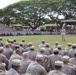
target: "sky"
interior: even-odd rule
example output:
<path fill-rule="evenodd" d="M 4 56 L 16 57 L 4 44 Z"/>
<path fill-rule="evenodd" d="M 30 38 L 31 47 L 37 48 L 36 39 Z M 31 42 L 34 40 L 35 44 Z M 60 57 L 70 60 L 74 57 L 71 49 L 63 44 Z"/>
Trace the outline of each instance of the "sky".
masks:
<path fill-rule="evenodd" d="M 0 0 L 0 9 L 4 8 L 5 7 L 18 1 L 21 1 L 19 0 Z"/>

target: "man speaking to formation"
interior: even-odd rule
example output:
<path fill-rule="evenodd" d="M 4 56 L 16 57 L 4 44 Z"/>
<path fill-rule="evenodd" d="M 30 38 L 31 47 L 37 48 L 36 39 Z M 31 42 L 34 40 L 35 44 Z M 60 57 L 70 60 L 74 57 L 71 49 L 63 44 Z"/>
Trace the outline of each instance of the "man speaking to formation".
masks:
<path fill-rule="evenodd" d="M 61 31 L 62 41 L 66 41 L 65 38 L 65 34 L 66 32 L 64 28 L 62 27 Z"/>

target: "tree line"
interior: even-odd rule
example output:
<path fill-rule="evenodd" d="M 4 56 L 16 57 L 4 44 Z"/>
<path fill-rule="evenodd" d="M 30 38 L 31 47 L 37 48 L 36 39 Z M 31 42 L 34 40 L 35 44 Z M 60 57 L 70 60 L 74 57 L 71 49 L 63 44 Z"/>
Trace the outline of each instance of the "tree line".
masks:
<path fill-rule="evenodd" d="M 57 26 L 62 27 L 62 23 L 61 20 L 63 19 L 67 19 L 65 20 L 70 19 L 76 19 L 76 0 L 23 0 L 19 1 L 6 7 L 2 9 L 0 9 L 0 23 L 3 23 L 7 25 L 19 23 L 26 26 L 27 25 L 31 27 L 33 31 L 34 30 L 38 28 L 36 27 L 38 27 L 44 24 L 44 23 L 47 24 L 45 23 L 50 23 L 52 22 L 57 24 Z M 50 19 L 45 18 L 45 16 L 48 16 Z M 63 18 L 60 18 L 61 17 Z"/>

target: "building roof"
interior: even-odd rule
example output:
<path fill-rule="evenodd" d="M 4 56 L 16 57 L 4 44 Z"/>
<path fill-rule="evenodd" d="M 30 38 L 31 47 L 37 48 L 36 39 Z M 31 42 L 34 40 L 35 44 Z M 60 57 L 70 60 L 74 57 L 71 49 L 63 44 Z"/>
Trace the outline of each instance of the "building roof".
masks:
<path fill-rule="evenodd" d="M 45 26 L 58 26 L 55 24 L 45 24 Z"/>
<path fill-rule="evenodd" d="M 63 20 L 60 22 L 65 23 L 68 25 L 76 25 L 76 20 L 70 20 L 72 19 L 68 20 Z"/>
<path fill-rule="evenodd" d="M 19 27 L 23 26 L 20 24 L 11 24 L 11 26 Z"/>

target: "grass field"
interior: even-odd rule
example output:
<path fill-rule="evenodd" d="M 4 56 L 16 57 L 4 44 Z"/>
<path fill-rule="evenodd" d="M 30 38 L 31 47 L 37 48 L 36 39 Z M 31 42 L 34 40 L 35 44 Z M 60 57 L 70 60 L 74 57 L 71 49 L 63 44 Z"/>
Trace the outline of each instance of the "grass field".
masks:
<path fill-rule="evenodd" d="M 45 40 L 46 42 L 50 43 L 50 47 L 52 48 L 52 47 L 55 43 L 55 41 L 58 41 L 60 45 L 62 45 L 63 50 L 64 49 L 66 45 L 70 42 L 72 43 L 76 43 L 76 35 L 68 35 L 64 36 L 66 37 L 66 42 L 62 42 L 61 35 L 31 35 L 27 36 L 4 36 L 2 37 L 3 39 L 4 44 L 5 43 L 7 39 L 16 39 L 18 41 L 16 42 L 21 42 L 22 39 L 25 39 L 26 41 L 26 43 L 32 42 L 35 47 L 36 51 L 38 47 L 38 46 L 41 42 L 41 40 Z"/>

